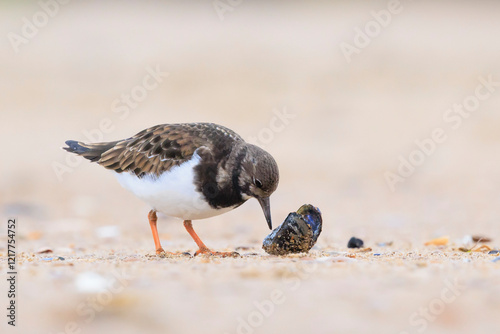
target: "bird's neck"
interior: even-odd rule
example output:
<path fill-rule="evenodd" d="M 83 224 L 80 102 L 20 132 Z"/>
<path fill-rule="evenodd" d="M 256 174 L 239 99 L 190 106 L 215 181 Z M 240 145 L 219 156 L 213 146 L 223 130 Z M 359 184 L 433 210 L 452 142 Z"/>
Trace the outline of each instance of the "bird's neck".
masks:
<path fill-rule="evenodd" d="M 204 163 L 197 166 L 196 171 L 197 176 L 196 183 L 198 191 L 202 192 L 208 203 L 214 208 L 222 208 L 240 205 L 246 201 L 245 191 L 248 190 L 242 180 L 242 173 L 245 172 L 242 165 L 247 153 L 247 148 L 244 143 L 235 147 L 229 152 L 220 152 L 220 156 L 209 155 L 205 156 L 201 153 L 202 160 Z"/>

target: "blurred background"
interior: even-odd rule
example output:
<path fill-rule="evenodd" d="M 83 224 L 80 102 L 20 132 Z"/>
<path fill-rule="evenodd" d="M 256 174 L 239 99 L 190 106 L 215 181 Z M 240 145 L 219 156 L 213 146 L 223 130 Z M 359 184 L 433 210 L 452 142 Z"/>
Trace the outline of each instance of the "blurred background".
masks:
<path fill-rule="evenodd" d="M 110 254 L 153 254 L 154 248 L 146 217 L 149 207 L 121 188 L 110 171 L 73 157 L 61 149 L 65 140 L 110 141 L 125 138 L 155 124 L 183 122 L 212 122 L 224 125 L 268 150 L 277 159 L 281 176 L 279 189 L 271 196 L 274 226 L 306 202 L 319 206 L 325 225 L 315 251 L 343 251 L 351 235 L 363 238 L 368 245 L 392 240 L 398 251 L 418 250 L 430 238 L 447 235 L 457 244 L 467 235 L 478 234 L 500 241 L 500 161 L 498 157 L 500 136 L 500 42 L 500 3 L 493 1 L 157 1 L 0 1 L 0 111 L 2 159 L 0 166 L 0 209 L 4 218 L 18 217 L 20 248 L 28 254 L 44 248 L 79 259 L 104 258 Z M 352 333 L 379 328 L 379 333 L 422 332 L 408 324 L 408 316 L 442 289 L 442 280 L 462 275 L 463 270 L 473 288 L 445 317 L 426 328 L 428 334 L 488 329 L 500 308 L 500 295 L 498 270 L 482 269 L 481 276 L 461 261 L 415 274 L 413 269 L 401 272 L 383 264 L 319 270 L 299 294 L 291 296 L 281 311 L 250 332 L 309 330 L 311 321 L 322 321 L 318 333 Z M 264 257 L 264 264 L 231 262 L 227 272 L 196 262 L 131 267 L 133 282 L 116 305 L 82 328 L 84 333 L 111 330 L 156 332 L 205 331 L 212 333 L 237 333 L 238 316 L 252 311 L 252 300 L 276 285 L 281 273 L 262 275 L 277 266 Z M 20 329 L 26 332 L 63 332 L 67 319 L 78 318 L 73 309 L 87 296 L 78 292 L 76 278 L 90 270 L 105 278 L 110 269 L 124 266 L 115 256 L 113 260 L 56 268 L 26 261 L 20 282 Z M 263 255 L 260 244 L 269 231 L 257 201 L 250 201 L 236 211 L 193 224 L 207 245 L 219 250 L 247 247 Z M 160 217 L 159 231 L 166 250 L 194 252 L 195 246 L 178 219 Z M 436 289 L 430 295 L 418 293 L 418 287 Z M 428 143 L 437 129 L 442 142 Z M 476 311 L 469 321 L 464 318 L 470 308 Z M 427 154 L 416 143 L 427 143 Z M 455 112 L 465 103 L 466 111 Z M 380 279 L 373 282 L 365 273 Z M 5 241 L 0 252 L 6 254 Z"/>

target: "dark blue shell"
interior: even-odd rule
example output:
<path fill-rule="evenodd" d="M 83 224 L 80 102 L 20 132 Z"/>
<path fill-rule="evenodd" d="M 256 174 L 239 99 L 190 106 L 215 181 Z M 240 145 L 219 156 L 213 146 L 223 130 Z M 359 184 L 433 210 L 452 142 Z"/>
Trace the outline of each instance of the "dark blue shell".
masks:
<path fill-rule="evenodd" d="M 311 205 L 304 205 L 296 212 L 301 215 L 305 222 L 312 228 L 313 234 L 313 246 L 317 240 L 322 230 L 322 217 L 321 212 L 318 208 Z"/>

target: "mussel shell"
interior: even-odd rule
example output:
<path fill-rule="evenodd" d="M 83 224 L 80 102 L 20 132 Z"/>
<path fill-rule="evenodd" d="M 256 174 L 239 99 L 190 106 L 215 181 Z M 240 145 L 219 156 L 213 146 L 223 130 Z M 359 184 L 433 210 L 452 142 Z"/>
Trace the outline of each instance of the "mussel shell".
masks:
<path fill-rule="evenodd" d="M 274 230 L 264 239 L 263 248 L 266 252 L 272 255 L 284 255 L 292 253 L 297 253 L 308 252 L 315 244 L 322 230 L 322 218 L 319 209 L 311 205 L 304 205 L 296 211 L 289 214 L 283 223 Z"/>
<path fill-rule="evenodd" d="M 302 217 L 309 226 L 311 226 L 313 233 L 313 243 L 311 247 L 315 244 L 322 230 L 322 216 L 319 208 L 313 206 L 309 204 L 300 207 L 297 213 L 302 216 Z"/>

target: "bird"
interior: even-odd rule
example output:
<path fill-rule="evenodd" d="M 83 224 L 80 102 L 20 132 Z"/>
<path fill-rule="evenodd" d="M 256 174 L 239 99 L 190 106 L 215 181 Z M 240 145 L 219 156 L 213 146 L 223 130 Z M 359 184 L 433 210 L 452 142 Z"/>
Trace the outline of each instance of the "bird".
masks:
<path fill-rule="evenodd" d="M 165 252 L 161 245 L 157 229 L 157 212 L 182 219 L 185 228 L 199 248 L 193 255 L 204 254 L 225 257 L 239 255 L 234 252 L 216 252 L 207 247 L 193 229 L 192 221 L 210 218 L 227 212 L 239 207 L 248 200 L 254 198 L 260 203 L 268 227 L 272 230 L 270 196 L 277 189 L 279 181 L 279 168 L 273 156 L 258 146 L 248 143 L 239 135 L 228 128 L 216 123 L 195 123 L 161 124 L 144 129 L 130 138 L 109 142 L 88 143 L 72 140 L 65 141 L 67 146 L 63 149 L 96 163 L 113 172 L 121 185 L 152 208 L 147 215 L 153 236 L 157 256 L 179 255 L 179 253 Z"/>

